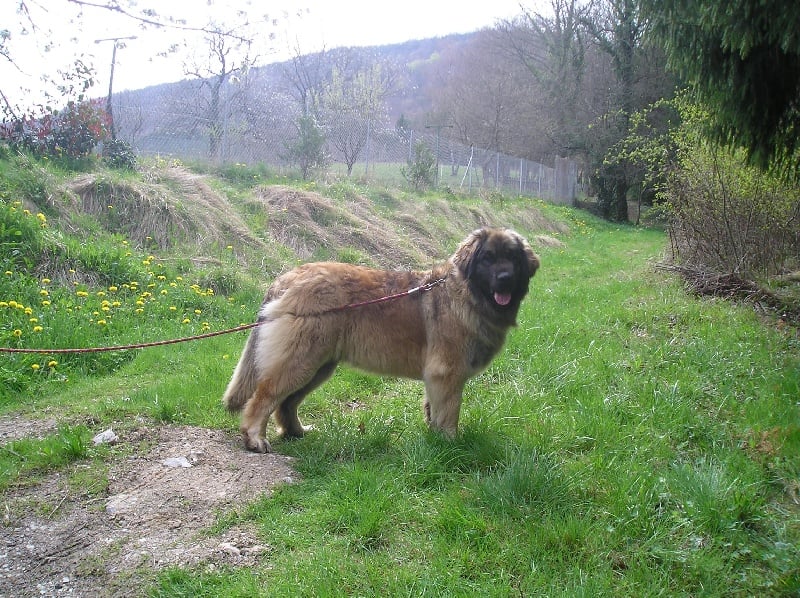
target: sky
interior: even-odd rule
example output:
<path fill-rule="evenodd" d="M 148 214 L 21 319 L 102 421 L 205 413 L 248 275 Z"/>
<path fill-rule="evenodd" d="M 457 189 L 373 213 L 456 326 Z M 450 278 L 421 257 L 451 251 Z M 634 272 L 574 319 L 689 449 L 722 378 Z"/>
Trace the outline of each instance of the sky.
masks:
<path fill-rule="evenodd" d="M 211 21 L 228 24 L 242 23 L 246 15 L 258 41 L 259 65 L 287 59 L 297 47 L 303 53 L 344 46 L 381 45 L 480 30 L 520 14 L 523 8 L 534 10 L 547 0 L 495 0 L 467 3 L 462 0 L 297 0 L 174 0 L 170 1 L 138 0 L 132 9 L 130 0 L 120 0 L 116 4 L 140 16 L 143 9 L 152 8 L 161 22 L 171 17 L 185 21 L 184 27 L 144 28 L 139 20 L 91 4 L 113 4 L 108 0 L 0 0 L 0 30 L 7 29 L 11 35 L 6 45 L 15 64 L 0 57 L 0 89 L 12 103 L 29 103 L 42 95 L 42 74 L 58 79 L 57 70 L 70 71 L 76 56 L 95 67 L 97 84 L 89 93 L 94 97 L 104 97 L 108 89 L 114 43 L 108 38 L 131 37 L 116 52 L 113 85 L 114 92 L 184 79 L 184 65 L 190 61 L 191 53 L 202 51 L 202 35 L 190 28 L 204 27 Z M 166 51 L 175 43 L 179 51 Z"/>

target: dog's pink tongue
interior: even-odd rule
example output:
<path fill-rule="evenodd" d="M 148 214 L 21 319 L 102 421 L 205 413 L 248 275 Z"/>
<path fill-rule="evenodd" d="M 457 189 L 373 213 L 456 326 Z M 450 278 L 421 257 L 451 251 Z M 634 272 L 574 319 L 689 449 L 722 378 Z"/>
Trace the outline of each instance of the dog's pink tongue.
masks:
<path fill-rule="evenodd" d="M 502 306 L 508 305 L 511 301 L 511 294 L 504 294 L 496 292 L 494 294 L 494 299 L 496 303 Z"/>

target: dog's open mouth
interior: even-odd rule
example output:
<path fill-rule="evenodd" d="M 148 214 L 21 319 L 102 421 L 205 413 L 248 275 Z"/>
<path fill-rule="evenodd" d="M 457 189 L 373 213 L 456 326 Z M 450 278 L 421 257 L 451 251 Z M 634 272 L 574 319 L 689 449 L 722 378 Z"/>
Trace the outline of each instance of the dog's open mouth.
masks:
<path fill-rule="evenodd" d="M 511 301 L 512 297 L 513 296 L 509 293 L 494 292 L 493 296 L 496 303 L 501 306 L 507 306 Z"/>

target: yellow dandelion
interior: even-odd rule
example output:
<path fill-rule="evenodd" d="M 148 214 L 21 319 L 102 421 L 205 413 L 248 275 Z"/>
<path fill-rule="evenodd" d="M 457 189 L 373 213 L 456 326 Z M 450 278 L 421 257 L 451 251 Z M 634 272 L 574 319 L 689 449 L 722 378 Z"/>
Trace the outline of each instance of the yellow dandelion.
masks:
<path fill-rule="evenodd" d="M 141 308 L 137 308 L 135 311 L 136 314 L 141 314 L 145 311 Z"/>
<path fill-rule="evenodd" d="M 184 318 L 182 321 L 183 324 L 187 324 L 191 322 L 190 321 L 188 318 Z"/>
<path fill-rule="evenodd" d="M 199 309 L 195 309 L 194 312 L 195 314 L 200 315 L 202 312 L 203 311 Z"/>
<path fill-rule="evenodd" d="M 8 270 L 6 272 L 5 270 L 5 275 L 8 276 L 14 275 L 13 274 L 13 272 Z"/>
<path fill-rule="evenodd" d="M 108 287 L 108 290 L 111 292 L 116 292 L 118 291 L 118 287 L 114 285 L 112 285 Z"/>
<path fill-rule="evenodd" d="M 40 369 L 40 365 L 35 363 L 31 365 L 31 367 L 34 371 L 38 371 Z"/>
<path fill-rule="evenodd" d="M 22 336 L 22 330 L 18 329 L 15 329 L 12 333 L 14 337 L 16 337 L 18 338 Z"/>
<path fill-rule="evenodd" d="M 177 309 L 177 307 L 175 306 L 170 306 L 169 309 L 171 311 L 176 311 Z"/>
<path fill-rule="evenodd" d="M 48 290 L 44 289 L 41 289 L 39 293 L 40 295 L 45 297 L 49 296 L 49 294 Z"/>
<path fill-rule="evenodd" d="M 105 319 L 101 319 L 97 321 L 97 324 L 101 326 L 105 326 L 107 323 Z"/>
<path fill-rule="evenodd" d="M 47 278 L 43 278 L 41 281 L 42 284 L 45 285 L 50 283 L 51 281 L 51 279 Z"/>
<path fill-rule="evenodd" d="M 41 303 L 42 306 L 49 306 L 51 305 L 51 301 L 47 300 L 43 300 Z"/>
<path fill-rule="evenodd" d="M 43 328 L 42 326 L 38 325 L 33 327 L 33 332 L 36 332 L 34 333 L 42 332 Z"/>
<path fill-rule="evenodd" d="M 34 324 L 37 323 L 38 323 L 38 318 L 34 317 L 30 317 L 32 318 L 29 318 L 29 322 Z"/>
<path fill-rule="evenodd" d="M 54 360 L 50 360 L 47 365 L 48 365 L 49 368 L 55 368 L 58 364 L 58 362 Z"/>

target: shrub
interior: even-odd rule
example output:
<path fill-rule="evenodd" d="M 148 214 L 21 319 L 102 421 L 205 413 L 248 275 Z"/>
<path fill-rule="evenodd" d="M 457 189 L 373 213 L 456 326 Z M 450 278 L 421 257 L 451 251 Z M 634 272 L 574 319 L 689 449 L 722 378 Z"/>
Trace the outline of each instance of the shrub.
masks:
<path fill-rule="evenodd" d="M 40 116 L 29 115 L 3 124 L 0 128 L 0 137 L 18 148 L 29 151 L 38 156 L 45 156 L 76 159 L 88 156 L 100 141 L 107 139 L 109 128 L 109 117 L 102 104 L 99 100 L 79 102 L 70 101 L 63 110 L 50 112 Z"/>
<path fill-rule="evenodd" d="M 112 168 L 134 170 L 137 164 L 137 160 L 135 152 L 130 144 L 120 139 L 111 139 L 104 142 L 103 147 L 103 159 L 108 166 Z"/>
<path fill-rule="evenodd" d="M 798 266 L 796 261 L 800 251 L 800 191 L 785 184 L 779 178 L 747 164 L 745 150 L 715 146 L 703 140 L 699 133 L 703 114 L 695 108 L 684 107 L 685 124 L 677 134 L 678 159 L 676 167 L 671 170 L 659 198 L 666 203 L 670 217 L 670 236 L 674 255 L 685 265 L 693 268 L 723 273 L 733 273 L 746 278 L 773 275 Z"/>
<path fill-rule="evenodd" d="M 436 173 L 436 159 L 433 153 L 424 142 L 418 141 L 415 146 L 415 154 L 413 159 L 409 160 L 406 168 L 401 169 L 403 176 L 413 189 L 418 191 L 427 189 L 433 186 Z"/>

